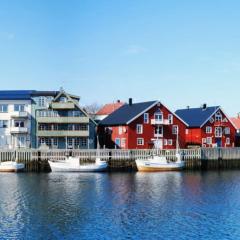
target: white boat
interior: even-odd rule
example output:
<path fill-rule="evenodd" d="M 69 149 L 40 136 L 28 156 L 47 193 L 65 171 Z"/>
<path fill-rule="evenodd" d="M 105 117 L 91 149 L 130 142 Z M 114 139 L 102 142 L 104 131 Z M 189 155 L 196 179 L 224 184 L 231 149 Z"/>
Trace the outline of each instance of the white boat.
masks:
<path fill-rule="evenodd" d="M 23 163 L 18 163 L 15 161 L 3 161 L 5 162 L 0 162 L 0 172 L 18 172 L 24 170 L 25 166 Z"/>
<path fill-rule="evenodd" d="M 182 170 L 185 166 L 185 161 L 184 163 L 179 147 L 178 136 L 177 134 L 176 145 L 176 156 L 175 154 L 176 161 L 173 161 L 167 160 L 166 156 L 162 156 L 157 154 L 153 156 L 148 157 L 147 160 L 136 159 L 136 163 L 138 171 L 152 172 L 157 171 L 173 171 Z"/>
<path fill-rule="evenodd" d="M 108 166 L 107 162 L 106 161 L 102 161 L 101 159 L 97 157 L 95 163 L 91 164 L 80 164 L 79 158 L 75 157 L 66 157 L 65 160 L 61 161 L 54 161 L 50 160 L 48 161 L 53 172 L 99 172 L 106 171 Z"/>
<path fill-rule="evenodd" d="M 166 157 L 167 156 L 161 156 L 157 155 L 149 157 L 147 160 L 136 159 L 136 163 L 138 171 L 152 172 L 157 171 L 175 171 L 183 169 L 185 165 L 185 162 L 183 161 L 181 156 L 180 153 L 177 153 L 176 156 L 177 160 L 175 161 L 168 161 Z"/>

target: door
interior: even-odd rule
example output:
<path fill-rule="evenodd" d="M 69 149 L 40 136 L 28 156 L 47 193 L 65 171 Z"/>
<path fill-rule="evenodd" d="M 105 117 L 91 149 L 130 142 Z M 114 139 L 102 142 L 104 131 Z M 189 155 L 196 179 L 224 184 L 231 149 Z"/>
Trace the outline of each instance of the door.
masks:
<path fill-rule="evenodd" d="M 221 138 L 216 138 L 216 141 L 217 147 L 221 147 L 222 146 L 222 142 Z"/>
<path fill-rule="evenodd" d="M 159 149 L 163 149 L 163 140 L 161 139 L 156 139 L 158 140 L 154 140 L 154 148 Z"/>

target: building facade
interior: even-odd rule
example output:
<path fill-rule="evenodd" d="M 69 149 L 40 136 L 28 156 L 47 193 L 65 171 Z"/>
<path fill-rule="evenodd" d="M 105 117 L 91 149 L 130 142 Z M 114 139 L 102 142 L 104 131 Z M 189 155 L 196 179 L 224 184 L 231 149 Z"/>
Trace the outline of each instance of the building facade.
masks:
<path fill-rule="evenodd" d="M 8 149 L 21 148 L 26 148 L 31 146 L 31 100 L 30 91 L 0 91 L 0 148 Z"/>
<path fill-rule="evenodd" d="M 236 128 L 232 122 L 223 111 L 219 106 L 208 107 L 205 103 L 202 108 L 190 108 L 177 110 L 175 113 L 185 122 L 188 124 L 185 135 L 187 147 L 197 147 L 195 146 L 204 147 L 234 147 L 235 145 Z"/>
<path fill-rule="evenodd" d="M 38 148 L 43 146 L 51 148 L 66 149 L 87 149 L 96 147 L 96 124 L 79 105 L 79 97 L 67 93 L 62 90 L 60 91 L 40 91 L 31 90 L 27 91 L 0 91 L 0 148 L 12 149 L 17 148 Z"/>
<path fill-rule="evenodd" d="M 130 98 L 129 104 L 125 104 L 102 121 L 100 122 L 98 130 L 100 146 L 103 148 L 139 149 L 159 148 L 160 149 L 176 149 L 177 141 L 182 149 L 185 145 L 185 134 L 186 124 L 159 101 L 146 102 L 133 104 Z"/>

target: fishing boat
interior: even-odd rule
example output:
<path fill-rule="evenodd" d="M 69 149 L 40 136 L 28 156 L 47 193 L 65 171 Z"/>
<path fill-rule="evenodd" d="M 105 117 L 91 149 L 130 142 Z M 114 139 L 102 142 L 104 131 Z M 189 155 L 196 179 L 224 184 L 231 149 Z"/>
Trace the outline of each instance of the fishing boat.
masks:
<path fill-rule="evenodd" d="M 177 146 L 175 158 L 175 161 L 173 161 L 167 160 L 167 157 L 159 154 L 154 155 L 150 156 L 145 160 L 139 159 L 136 160 L 136 164 L 138 171 L 152 172 L 159 171 L 176 171 L 181 170 L 184 168 L 185 164 L 185 162 L 183 161 L 181 153 L 179 147 L 178 140 L 178 136 L 177 139 Z"/>
<path fill-rule="evenodd" d="M 61 161 L 54 161 L 50 160 L 48 161 L 52 171 L 55 172 L 99 172 L 106 171 L 108 166 L 107 162 L 106 161 L 102 161 L 101 159 L 97 157 L 94 164 L 80 164 L 80 159 L 76 157 L 73 157 L 69 156 L 71 157 L 66 157 L 65 160 Z"/>
<path fill-rule="evenodd" d="M 25 167 L 26 166 L 22 163 L 18 163 L 15 161 L 3 161 L 5 162 L 0 162 L 0 172 L 16 172 L 23 171 Z"/>

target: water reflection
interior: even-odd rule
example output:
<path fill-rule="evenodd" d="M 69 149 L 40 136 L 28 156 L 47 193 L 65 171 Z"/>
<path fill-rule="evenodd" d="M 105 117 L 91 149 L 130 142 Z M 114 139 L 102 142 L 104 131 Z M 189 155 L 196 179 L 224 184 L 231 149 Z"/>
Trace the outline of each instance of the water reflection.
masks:
<path fill-rule="evenodd" d="M 28 174 L 0 174 L 0 239 L 127 239 L 190 239 L 194 238 L 203 239 L 214 239 L 218 238 L 237 239 L 240 234 L 240 187 L 239 182 L 240 176 L 238 171 L 227 171 L 225 172 L 209 172 L 205 173 L 197 172 L 139 173 L 88 173 L 84 174 L 72 173 Z"/>

